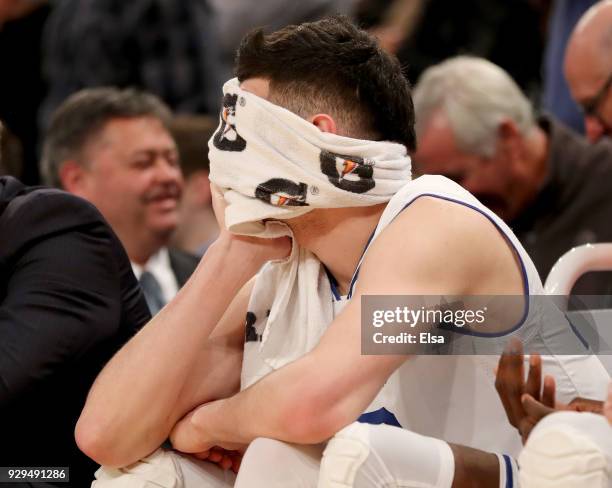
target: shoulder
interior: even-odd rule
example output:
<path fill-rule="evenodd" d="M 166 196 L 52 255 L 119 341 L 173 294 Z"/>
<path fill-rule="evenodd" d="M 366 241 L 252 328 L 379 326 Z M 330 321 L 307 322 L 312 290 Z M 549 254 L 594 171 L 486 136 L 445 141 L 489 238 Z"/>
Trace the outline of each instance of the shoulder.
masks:
<path fill-rule="evenodd" d="M 466 294 L 473 290 L 473 282 L 486 283 L 491 272 L 516 267 L 513 253 L 507 241 L 493 222 L 486 214 L 466 204 L 433 196 L 420 196 L 402 210 L 374 241 L 367 253 L 362 266 L 363 270 L 359 280 L 362 287 L 370 280 L 378 289 L 383 282 L 398 292 L 424 294 Z M 500 259 L 505 265 L 500 267 Z"/>
<path fill-rule="evenodd" d="M 397 248 L 403 247 L 402 243 L 417 244 L 425 244 L 420 252 L 426 254 L 441 248 L 454 247 L 467 242 L 474 243 L 482 242 L 482 238 L 499 233 L 491 217 L 483 211 L 473 207 L 470 203 L 435 195 L 423 195 L 416 198 L 402 209 L 381 233 L 377 240 L 386 240 L 388 245 Z"/>
<path fill-rule="evenodd" d="M 403 209 L 381 233 L 379 239 L 386 241 L 386 244 L 399 250 L 409 245 L 412 252 L 417 252 L 422 255 L 435 254 L 439 259 L 438 251 L 444 249 L 456 249 L 467 244 L 479 246 L 488 238 L 499 233 L 488 215 L 464 202 L 432 195 L 424 195 L 417 198 Z M 415 245 L 420 245 L 420 249 L 414 249 Z"/>
<path fill-rule="evenodd" d="M 105 223 L 104 219 L 96 207 L 87 201 L 77 196 L 61 190 L 41 187 L 27 189 L 22 193 L 14 198 L 6 208 L 2 215 L 2 219 L 14 224 L 21 226 L 30 222 L 37 223 L 39 229 L 60 229 L 97 222 Z"/>
<path fill-rule="evenodd" d="M 568 178 L 576 178 L 575 172 L 580 169 L 587 173 L 588 179 L 593 179 L 593 172 L 608 175 L 612 174 L 612 139 L 605 137 L 594 143 L 589 142 L 583 135 L 575 132 L 561 123 L 552 119 L 543 118 L 539 122 L 550 138 L 550 144 L 551 164 L 556 165 L 566 165 L 560 170 L 567 172 Z"/>
<path fill-rule="evenodd" d="M 9 261 L 21 255 L 22 251 L 44 242 L 64 236 L 73 236 L 70 242 L 74 245 L 79 242 L 87 241 L 107 247 L 113 243 L 115 248 L 118 242 L 115 235 L 98 210 L 90 203 L 74 195 L 59 190 L 47 188 L 26 188 L 24 191 L 12 198 L 0 216 L 0 233 L 3 237 L 2 256 L 5 260 Z"/>
<path fill-rule="evenodd" d="M 0 216 L 0 235 L 8 236 L 7 240 L 18 246 L 26 245 L 30 241 L 83 229 L 94 235 L 102 235 L 108 238 L 113 235 L 110 228 L 100 213 L 92 204 L 81 198 L 60 190 L 47 188 L 29 188 L 12 199 Z"/>

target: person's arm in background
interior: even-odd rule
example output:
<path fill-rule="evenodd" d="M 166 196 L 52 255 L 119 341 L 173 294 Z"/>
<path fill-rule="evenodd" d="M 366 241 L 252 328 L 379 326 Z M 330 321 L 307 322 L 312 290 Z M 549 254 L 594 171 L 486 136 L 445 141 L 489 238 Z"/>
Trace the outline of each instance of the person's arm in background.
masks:
<path fill-rule="evenodd" d="M 201 452 L 213 445 L 231 448 L 236 444 L 246 444 L 258 437 L 267 437 L 293 443 L 314 444 L 326 440 L 362 414 L 391 374 L 406 360 L 407 356 L 378 356 L 361 354 L 361 333 L 360 300 L 362 295 L 460 295 L 498 293 L 497 283 L 516 281 L 518 288 L 509 292 L 521 293 L 520 275 L 513 255 L 504 239 L 490 222 L 476 212 L 462 206 L 423 197 L 403 211 L 374 242 L 363 263 L 354 296 L 345 309 L 332 323 L 314 350 L 292 363 L 270 374 L 235 396 L 207 404 L 193 411 L 178 423 L 170 437 L 174 447 L 185 452 Z M 512 269 L 516 268 L 516 280 L 499 264 L 501 254 Z"/>
<path fill-rule="evenodd" d="M 177 421 L 197 405 L 230 395 L 238 389 L 242 357 L 243 329 L 250 292 L 248 282 L 266 261 L 286 256 L 290 249 L 289 239 L 256 239 L 234 236 L 226 230 L 221 218 L 219 238 L 209 249 L 190 279 L 171 302 L 163 309 L 129 342 L 113 357 L 95 381 L 76 427 L 76 437 L 79 447 L 96 461 L 107 466 L 123 466 L 139 460 L 153 451 L 167 438 Z M 213 206 L 218 217 L 223 196 L 213 192 Z"/>

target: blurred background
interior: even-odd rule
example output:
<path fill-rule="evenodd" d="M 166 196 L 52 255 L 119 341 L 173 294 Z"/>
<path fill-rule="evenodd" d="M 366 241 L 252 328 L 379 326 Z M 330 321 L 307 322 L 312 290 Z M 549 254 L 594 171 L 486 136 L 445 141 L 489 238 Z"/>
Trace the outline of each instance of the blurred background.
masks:
<path fill-rule="evenodd" d="M 376 35 L 384 47 L 397 55 L 410 82 L 414 84 L 424 69 L 456 54 L 471 54 L 485 57 L 508 71 L 538 108 L 550 111 L 559 119 L 579 131 L 583 131 L 581 116 L 567 91 L 561 68 L 565 43 L 577 19 L 595 1 L 577 0 L 321 0 L 282 1 L 272 0 L 108 0 L 0 0 L 0 57 L 3 61 L 0 96 L 0 118 L 4 125 L 2 141 L 2 172 L 16 176 L 28 184 L 40 184 L 38 164 L 42 136 L 54 109 L 71 94 L 83 88 L 98 86 L 139 87 L 158 95 L 177 113 L 216 118 L 222 83 L 232 75 L 233 54 L 242 36 L 253 27 L 264 26 L 270 30 L 340 12 L 349 16 Z"/>

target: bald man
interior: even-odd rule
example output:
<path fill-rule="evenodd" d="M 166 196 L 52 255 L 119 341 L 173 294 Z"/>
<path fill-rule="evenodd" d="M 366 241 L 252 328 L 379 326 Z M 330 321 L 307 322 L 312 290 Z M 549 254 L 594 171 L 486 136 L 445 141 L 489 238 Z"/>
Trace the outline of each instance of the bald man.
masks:
<path fill-rule="evenodd" d="M 585 119 L 586 135 L 591 142 L 595 142 L 604 136 L 612 136 L 612 0 L 604 0 L 594 5 L 583 15 L 573 32 L 568 43 L 566 52 L 564 70 L 573 97 L 582 108 Z"/>

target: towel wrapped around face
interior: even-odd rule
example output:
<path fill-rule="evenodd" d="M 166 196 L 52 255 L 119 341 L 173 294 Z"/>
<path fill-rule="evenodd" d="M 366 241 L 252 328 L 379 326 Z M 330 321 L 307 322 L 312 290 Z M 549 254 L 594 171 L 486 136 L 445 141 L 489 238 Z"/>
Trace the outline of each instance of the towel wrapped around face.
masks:
<path fill-rule="evenodd" d="M 294 218 L 317 208 L 338 208 L 368 206 L 387 202 L 411 179 L 411 164 L 405 146 L 396 143 L 354 139 L 320 131 L 316 126 L 291 112 L 240 88 L 237 78 L 224 84 L 224 96 L 219 128 L 209 142 L 210 178 L 221 190 L 227 203 L 225 221 L 229 230 L 235 233 L 269 238 L 292 234 L 288 226 L 279 221 Z M 249 305 L 246 340 L 259 342 L 260 352 L 269 366 L 275 369 L 295 360 L 313 348 L 333 318 L 332 302 L 328 278 L 320 261 L 310 252 L 298 246 L 294 239 L 291 255 L 286 260 L 266 264 L 257 277 Z"/>

